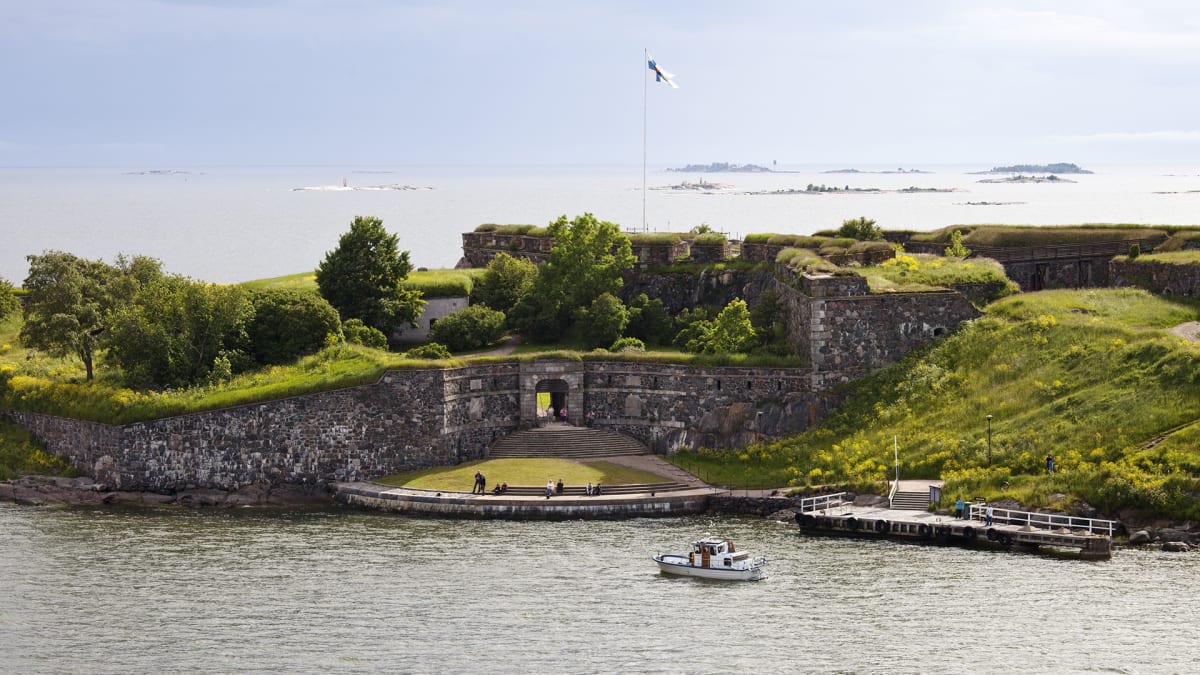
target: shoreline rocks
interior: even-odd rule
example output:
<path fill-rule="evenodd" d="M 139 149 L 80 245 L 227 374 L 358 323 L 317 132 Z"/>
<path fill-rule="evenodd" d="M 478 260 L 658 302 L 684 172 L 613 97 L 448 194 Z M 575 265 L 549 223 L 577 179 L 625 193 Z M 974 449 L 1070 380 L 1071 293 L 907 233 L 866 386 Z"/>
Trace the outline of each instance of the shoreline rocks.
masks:
<path fill-rule="evenodd" d="M 331 505 L 335 502 L 325 486 L 303 486 L 287 484 L 271 486 L 255 484 L 230 491 L 198 488 L 178 491 L 172 494 L 138 491 L 114 490 L 89 478 L 76 478 L 49 476 L 26 476 L 14 480 L 0 481 L 0 501 L 27 506 L 96 506 L 101 505 L 209 507 Z"/>

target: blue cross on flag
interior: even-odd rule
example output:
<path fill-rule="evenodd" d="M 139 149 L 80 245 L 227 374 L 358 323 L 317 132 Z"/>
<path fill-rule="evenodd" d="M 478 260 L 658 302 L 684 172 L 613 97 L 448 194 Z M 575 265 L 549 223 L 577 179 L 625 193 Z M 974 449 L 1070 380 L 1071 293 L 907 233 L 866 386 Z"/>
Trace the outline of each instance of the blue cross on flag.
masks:
<path fill-rule="evenodd" d="M 652 57 L 648 57 L 648 68 L 656 74 L 656 81 L 665 83 L 672 88 L 678 88 L 678 86 L 673 80 L 674 75 L 660 68 Z"/>

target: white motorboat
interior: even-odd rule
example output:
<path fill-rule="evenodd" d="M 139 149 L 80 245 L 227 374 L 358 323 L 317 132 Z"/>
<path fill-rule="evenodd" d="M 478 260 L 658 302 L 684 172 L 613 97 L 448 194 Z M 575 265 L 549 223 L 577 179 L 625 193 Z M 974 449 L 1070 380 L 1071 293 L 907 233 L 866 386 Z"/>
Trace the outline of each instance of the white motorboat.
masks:
<path fill-rule="evenodd" d="M 765 566 L 767 561 L 765 557 L 753 558 L 749 552 L 737 551 L 732 540 L 707 536 L 692 543 L 692 551 L 687 554 L 677 554 L 661 553 L 652 557 L 662 572 L 677 575 L 716 579 L 744 580 L 753 581 L 767 577 Z"/>

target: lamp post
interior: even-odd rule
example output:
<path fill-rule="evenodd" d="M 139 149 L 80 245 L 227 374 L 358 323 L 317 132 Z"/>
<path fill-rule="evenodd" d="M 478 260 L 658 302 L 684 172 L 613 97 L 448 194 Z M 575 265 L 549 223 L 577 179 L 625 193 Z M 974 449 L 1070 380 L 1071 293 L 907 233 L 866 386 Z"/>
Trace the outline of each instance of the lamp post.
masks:
<path fill-rule="evenodd" d="M 986 415 L 987 425 L 988 462 L 988 465 L 991 466 L 992 460 L 992 421 L 993 415 L 991 414 Z"/>
<path fill-rule="evenodd" d="M 756 416 L 756 443 L 761 441 L 761 421 L 763 413 L 762 411 L 757 411 Z"/>

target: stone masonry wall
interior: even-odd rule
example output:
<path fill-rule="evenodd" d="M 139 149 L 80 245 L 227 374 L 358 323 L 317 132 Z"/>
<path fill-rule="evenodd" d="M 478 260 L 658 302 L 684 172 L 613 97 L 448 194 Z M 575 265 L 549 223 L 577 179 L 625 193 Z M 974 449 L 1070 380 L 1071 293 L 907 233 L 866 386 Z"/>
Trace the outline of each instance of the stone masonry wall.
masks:
<path fill-rule="evenodd" d="M 1200 265 L 1182 265 L 1135 259 L 1120 258 L 1112 260 L 1109 264 L 1109 275 L 1113 286 L 1136 286 L 1158 294 L 1186 297 L 1200 297 Z"/>

